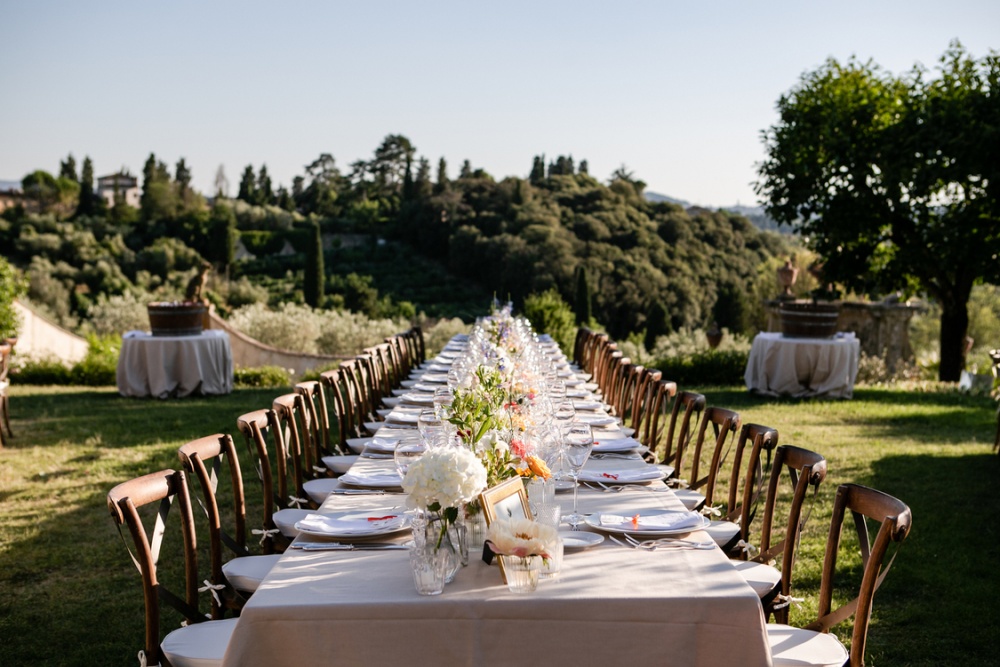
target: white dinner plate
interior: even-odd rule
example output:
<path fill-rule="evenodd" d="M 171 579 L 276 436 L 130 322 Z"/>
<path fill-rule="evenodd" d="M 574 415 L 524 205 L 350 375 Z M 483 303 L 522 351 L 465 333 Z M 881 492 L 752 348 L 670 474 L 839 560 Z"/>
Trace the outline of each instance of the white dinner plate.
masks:
<path fill-rule="evenodd" d="M 405 514 L 393 512 L 341 512 L 324 516 L 326 520 L 324 528 L 311 528 L 303 525 L 301 520 L 295 524 L 295 528 L 301 533 L 313 536 L 342 539 L 347 538 L 364 538 L 390 534 L 400 532 L 409 528 L 413 518 Z M 393 520 L 383 519 L 392 515 Z M 369 522 L 367 526 L 359 522 Z"/>
<path fill-rule="evenodd" d="M 572 490 L 574 486 L 574 482 L 570 479 L 555 479 L 553 485 L 556 492 L 563 492 Z"/>
<path fill-rule="evenodd" d="M 566 530 L 558 532 L 563 544 L 565 550 L 579 550 L 592 547 L 602 543 L 605 539 L 604 535 L 587 531 L 573 531 Z"/>
<path fill-rule="evenodd" d="M 702 522 L 700 526 L 666 529 L 644 528 L 633 528 L 630 523 L 615 525 L 602 525 L 600 513 L 595 513 L 585 518 L 585 523 L 589 526 L 605 532 L 620 534 L 624 533 L 657 536 L 664 536 L 685 534 L 708 527 L 711 522 L 707 517 L 700 517 Z M 678 514 L 687 512 L 668 510 L 660 510 L 653 512 L 657 515 L 662 514 Z"/>
<path fill-rule="evenodd" d="M 652 481 L 663 480 L 666 476 L 666 471 L 656 465 L 649 465 L 644 468 L 637 468 L 599 471 L 589 470 L 580 471 L 579 478 L 580 482 L 598 482 L 611 485 L 624 484 L 646 484 Z"/>

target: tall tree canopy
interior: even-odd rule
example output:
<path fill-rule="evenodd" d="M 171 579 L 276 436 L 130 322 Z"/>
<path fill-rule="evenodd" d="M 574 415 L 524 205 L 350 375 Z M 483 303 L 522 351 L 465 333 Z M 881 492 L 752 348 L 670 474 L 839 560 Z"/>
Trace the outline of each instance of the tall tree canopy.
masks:
<path fill-rule="evenodd" d="M 973 285 L 979 281 L 1000 284 L 1000 159 L 1000 53 L 975 60 L 956 42 L 944 53 L 934 79 L 918 64 L 910 73 L 896 78 L 872 63 L 829 61 L 817 70 L 804 74 L 799 84 L 778 100 L 779 122 L 764 132 L 767 157 L 760 167 L 756 191 L 762 196 L 768 213 L 781 223 L 797 224 L 824 260 L 824 277 L 860 291 L 925 290 L 942 304 L 940 380 L 957 381 L 964 364 L 964 341 L 968 325 L 967 303 Z"/>

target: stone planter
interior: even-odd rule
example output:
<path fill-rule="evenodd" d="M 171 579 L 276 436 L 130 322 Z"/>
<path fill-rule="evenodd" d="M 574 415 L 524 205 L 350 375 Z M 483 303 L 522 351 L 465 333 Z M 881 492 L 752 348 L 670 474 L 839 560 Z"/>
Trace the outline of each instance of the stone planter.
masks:
<path fill-rule="evenodd" d="M 836 333 L 840 307 L 840 303 L 802 301 L 780 302 L 779 311 L 782 334 L 789 337 L 812 338 L 826 338 L 832 336 Z"/>

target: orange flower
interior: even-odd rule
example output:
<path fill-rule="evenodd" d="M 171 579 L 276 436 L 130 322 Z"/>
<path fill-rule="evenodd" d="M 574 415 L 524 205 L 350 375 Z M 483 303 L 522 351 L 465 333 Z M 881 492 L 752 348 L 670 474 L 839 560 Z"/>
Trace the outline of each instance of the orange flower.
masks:
<path fill-rule="evenodd" d="M 546 480 L 551 477 L 551 471 L 543 460 L 534 455 L 529 455 L 526 460 L 529 469 L 538 477 Z"/>

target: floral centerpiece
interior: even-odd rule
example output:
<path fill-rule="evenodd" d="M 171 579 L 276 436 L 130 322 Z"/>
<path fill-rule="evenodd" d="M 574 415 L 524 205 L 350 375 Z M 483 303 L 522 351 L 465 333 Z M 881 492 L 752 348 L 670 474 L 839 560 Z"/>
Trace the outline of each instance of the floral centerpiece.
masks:
<path fill-rule="evenodd" d="M 436 540 L 435 548 L 439 548 L 447 535 L 448 527 L 456 522 L 460 507 L 477 497 L 486 488 L 487 480 L 486 470 L 479 458 L 468 449 L 455 447 L 444 447 L 430 450 L 409 466 L 401 485 L 408 496 L 406 502 L 408 507 L 427 512 L 431 519 L 440 519 L 440 527 Z"/>
<path fill-rule="evenodd" d="M 555 528 L 529 519 L 495 520 L 488 529 L 487 543 L 492 552 L 500 556 L 503 575 L 510 591 L 516 593 L 523 593 L 535 590 L 543 562 L 547 563 L 558 547 L 558 534 Z"/>

